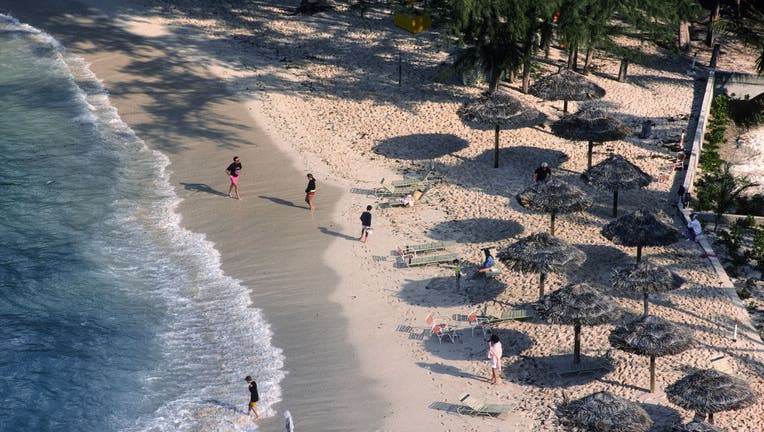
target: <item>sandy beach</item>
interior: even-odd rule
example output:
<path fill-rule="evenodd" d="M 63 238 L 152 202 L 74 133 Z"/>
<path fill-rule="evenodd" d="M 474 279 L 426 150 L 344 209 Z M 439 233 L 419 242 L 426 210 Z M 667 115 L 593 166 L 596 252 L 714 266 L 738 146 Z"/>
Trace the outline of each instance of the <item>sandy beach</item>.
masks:
<path fill-rule="evenodd" d="M 225 272 L 252 288 L 253 301 L 271 324 L 275 345 L 284 351 L 286 377 L 270 400 L 264 395 L 262 430 L 281 430 L 281 412 L 290 409 L 300 430 L 327 431 L 562 431 L 554 410 L 557 403 L 604 389 L 642 404 L 656 423 L 655 431 L 692 418 L 693 413 L 669 404 L 662 389 L 684 376 L 689 367 L 721 367 L 711 360 L 724 357 L 724 369 L 747 380 L 759 396 L 764 389 L 764 348 L 741 301 L 725 288 L 694 241 L 645 249 L 644 256 L 687 280 L 682 289 L 651 297 L 651 313 L 692 328 L 698 343 L 693 350 L 657 360 L 657 393 L 647 392 L 648 359 L 610 349 L 607 337 L 614 325 L 584 327 L 582 341 L 585 358 L 611 356 L 613 371 L 559 380 L 552 372 L 571 360 L 573 329 L 535 320 L 504 322 L 497 329 L 504 344 L 503 383 L 490 386 L 485 341 L 463 321 L 456 344 L 427 335 L 426 314 L 457 318 L 488 307 L 523 307 L 538 298 L 538 275 L 506 271 L 494 280 L 455 279 L 449 266 L 406 269 L 396 265 L 395 247 L 425 241 L 454 240 L 469 275 L 484 246 L 506 247 L 521 237 L 548 229 L 549 216 L 522 209 L 513 196 L 529 185 L 533 168 L 547 161 L 556 176 L 586 189 L 596 203 L 586 212 L 557 216 L 557 235 L 587 253 L 587 261 L 577 270 L 548 278 L 547 291 L 578 281 L 609 288 L 612 269 L 635 262 L 635 250 L 611 244 L 599 231 L 610 219 L 612 195 L 584 184 L 579 175 L 586 167 L 586 143 L 561 140 L 542 127 L 501 131 L 500 169 L 493 169 L 492 131 L 471 129 L 454 114 L 462 102 L 478 95 L 483 88 L 461 86 L 452 78 L 440 78 L 448 57 L 434 31 L 414 36 L 393 27 L 391 17 L 374 9 L 363 19 L 342 5 L 316 16 L 289 15 L 294 6 L 249 2 L 247 8 L 193 1 L 101 2 L 37 1 L 22 5 L 0 1 L 4 11 L 55 36 L 70 51 L 85 58 L 106 87 L 123 120 L 150 146 L 171 158 L 171 180 L 181 200 L 182 225 L 216 243 Z M 664 145 L 692 126 L 701 84 L 685 73 L 689 64 L 656 51 L 646 62 L 630 66 L 628 83 L 617 82 L 618 62 L 597 57 L 591 79 L 608 92 L 602 100 L 570 105 L 603 107 L 636 129 L 647 119 L 655 124 L 651 138 L 630 137 L 595 149 L 594 164 L 605 158 L 608 146 L 657 179 L 672 156 Z M 369 194 L 382 180 L 429 173 L 437 172 L 445 179 L 412 208 L 386 208 Z M 645 207 L 677 225 L 675 195 L 682 171 L 664 181 L 620 194 L 619 215 Z M 462 393 L 516 406 L 508 416 L 496 420 L 455 414 Z M 764 408 L 760 405 L 716 416 L 716 423 L 733 431 L 764 430 Z M 224 168 L 234 154 L 242 158 L 241 202 L 228 198 Z M 545 102 L 517 92 L 518 82 L 502 85 L 555 120 L 561 115 L 562 102 Z M 302 199 L 308 172 L 318 178 L 317 211 L 311 215 Z M 643 299 L 632 292 L 611 292 L 630 317 L 640 313 Z M 361 211 L 373 204 L 374 231 L 368 244 L 359 243 Z M 720 61 L 720 68 L 753 68 L 744 61 L 749 52 L 729 49 Z M 401 85 L 397 76 L 398 54 L 402 60 Z M 707 62 L 707 50 L 698 51 L 699 62 Z M 737 341 L 730 336 L 739 322 Z"/>

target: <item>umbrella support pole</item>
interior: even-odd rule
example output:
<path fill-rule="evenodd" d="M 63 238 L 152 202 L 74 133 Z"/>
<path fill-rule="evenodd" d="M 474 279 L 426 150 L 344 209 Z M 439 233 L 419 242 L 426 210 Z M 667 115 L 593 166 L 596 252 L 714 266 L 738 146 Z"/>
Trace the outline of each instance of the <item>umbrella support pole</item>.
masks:
<path fill-rule="evenodd" d="M 593 149 L 594 145 L 593 141 L 589 141 L 588 144 L 587 164 L 587 169 L 590 169 L 592 166 L 592 161 Z"/>
<path fill-rule="evenodd" d="M 713 413 L 714 412 L 709 412 L 708 415 L 708 423 L 713 425 L 714 424 Z"/>
<path fill-rule="evenodd" d="M 648 293 L 646 292 L 645 291 L 643 300 L 644 306 L 644 316 L 647 316 L 648 314 Z"/>
<path fill-rule="evenodd" d="M 564 101 L 563 109 L 563 113 L 567 113 L 568 111 L 568 101 L 566 98 Z"/>
<path fill-rule="evenodd" d="M 580 349 L 580 340 L 581 324 L 577 322 L 574 326 L 574 357 L 573 364 L 579 364 L 581 360 Z"/>
<path fill-rule="evenodd" d="M 618 202 L 618 193 L 619 195 L 618 189 L 615 189 L 614 191 L 613 206 L 613 218 L 616 218 L 617 216 Z"/>
<path fill-rule="evenodd" d="M 637 262 L 638 264 L 641 260 L 642 252 L 642 246 L 640 245 L 638 246 L 637 247 Z"/>
<path fill-rule="evenodd" d="M 500 130 L 499 126 L 495 126 L 495 135 L 494 156 L 494 168 L 498 168 L 499 166 L 499 136 Z"/>
<path fill-rule="evenodd" d="M 650 360 L 650 393 L 654 393 L 655 391 L 655 357 L 651 355 Z"/>
<path fill-rule="evenodd" d="M 546 273 L 541 273 L 540 277 L 539 288 L 539 297 L 540 297 L 544 295 L 544 291 L 545 283 L 547 277 Z"/>
<path fill-rule="evenodd" d="M 556 216 L 554 212 L 552 212 L 551 215 L 550 231 L 550 235 L 554 236 L 555 232 L 555 216 Z"/>

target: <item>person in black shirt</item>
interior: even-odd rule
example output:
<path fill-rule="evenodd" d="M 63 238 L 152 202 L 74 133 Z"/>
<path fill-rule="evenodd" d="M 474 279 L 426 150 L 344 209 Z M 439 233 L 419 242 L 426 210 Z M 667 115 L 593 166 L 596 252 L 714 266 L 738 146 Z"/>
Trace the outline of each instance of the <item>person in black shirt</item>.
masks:
<path fill-rule="evenodd" d="M 233 159 L 233 163 L 230 164 L 226 170 L 231 182 L 228 193 L 229 197 L 240 199 L 239 193 L 238 182 L 238 178 L 243 165 L 240 162 L 240 158 L 236 155 Z M 235 196 L 231 195 L 232 191 L 235 191 Z"/>
<path fill-rule="evenodd" d="M 367 242 L 368 238 L 372 231 L 372 225 L 371 227 L 372 219 L 372 213 L 371 215 L 372 205 L 367 205 L 365 213 L 364 211 L 360 217 L 362 224 L 362 230 L 360 240 L 365 243 Z"/>
<path fill-rule="evenodd" d="M 547 181 L 551 178 L 552 173 L 546 162 L 543 162 L 540 167 L 535 170 L 531 180 L 535 181 L 538 184 L 543 183 Z"/>
<path fill-rule="evenodd" d="M 259 401 L 259 396 L 256 383 L 251 376 L 246 376 L 245 380 L 248 384 L 248 388 L 250 392 L 250 401 L 248 405 L 248 413 L 254 413 L 256 421 L 260 417 L 256 409 L 257 402 Z"/>
<path fill-rule="evenodd" d="M 311 174 L 307 174 L 307 177 L 309 180 L 308 184 L 305 190 L 306 196 L 305 201 L 309 206 L 310 211 L 312 212 L 314 211 L 313 198 L 315 194 L 316 190 L 316 182 L 314 176 Z"/>

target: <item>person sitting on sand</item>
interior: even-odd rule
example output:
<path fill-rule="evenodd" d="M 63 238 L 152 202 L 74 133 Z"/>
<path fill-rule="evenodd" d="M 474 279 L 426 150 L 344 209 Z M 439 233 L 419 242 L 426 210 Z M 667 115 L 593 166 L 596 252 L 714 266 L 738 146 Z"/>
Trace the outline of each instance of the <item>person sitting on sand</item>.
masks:
<path fill-rule="evenodd" d="M 492 255 L 491 254 L 490 250 L 487 249 L 483 252 L 485 252 L 485 258 L 484 262 L 481 267 L 477 270 L 478 274 L 478 275 L 483 274 L 490 271 L 495 265 L 495 261 Z"/>
<path fill-rule="evenodd" d="M 688 239 L 692 241 L 696 241 L 698 236 L 701 234 L 702 230 L 701 224 L 697 219 L 697 215 L 693 212 L 690 217 L 691 219 L 687 225 L 686 235 Z"/>
<path fill-rule="evenodd" d="M 546 162 L 542 162 L 540 166 L 535 170 L 531 180 L 538 184 L 547 182 L 551 177 L 552 173 Z"/>

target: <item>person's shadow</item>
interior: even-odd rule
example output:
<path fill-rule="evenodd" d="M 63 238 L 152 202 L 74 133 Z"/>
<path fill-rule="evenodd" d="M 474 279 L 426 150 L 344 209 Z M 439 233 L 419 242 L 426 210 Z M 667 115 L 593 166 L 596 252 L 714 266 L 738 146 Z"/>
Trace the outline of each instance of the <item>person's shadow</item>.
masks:
<path fill-rule="evenodd" d="M 260 195 L 259 198 L 265 199 L 277 204 L 293 207 L 306 209 L 310 209 L 308 208 L 310 207 L 297 205 L 290 201 L 275 197 L 266 196 Z"/>
<path fill-rule="evenodd" d="M 322 233 L 333 236 L 345 239 L 346 240 L 350 240 L 357 241 L 359 237 L 355 237 L 331 230 L 325 227 L 319 227 L 319 229 Z"/>
<path fill-rule="evenodd" d="M 228 195 L 209 186 L 209 185 L 201 183 L 185 183 L 181 182 L 180 184 L 183 185 L 186 190 L 198 192 L 203 192 L 215 195 L 221 196 L 228 197 Z"/>

